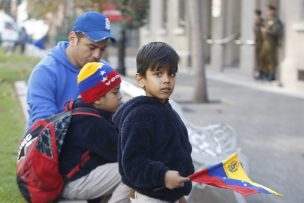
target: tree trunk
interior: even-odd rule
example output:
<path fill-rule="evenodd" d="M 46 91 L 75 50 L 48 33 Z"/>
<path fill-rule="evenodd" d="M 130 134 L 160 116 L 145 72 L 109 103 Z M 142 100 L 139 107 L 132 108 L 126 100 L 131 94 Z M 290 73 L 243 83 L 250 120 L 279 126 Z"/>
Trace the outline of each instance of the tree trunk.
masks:
<path fill-rule="evenodd" d="M 125 27 L 123 27 L 121 31 L 120 40 L 119 38 L 118 45 L 118 69 L 117 69 L 120 74 L 124 76 L 126 75 L 125 59 L 126 45 L 125 47 L 126 41 L 126 34 Z"/>
<path fill-rule="evenodd" d="M 204 44 L 202 35 L 203 27 L 203 21 L 201 17 L 200 16 L 200 11 L 201 7 L 200 0 L 189 0 L 190 27 L 191 33 L 192 53 L 191 55 L 192 67 L 194 71 L 194 94 L 193 101 L 199 103 L 208 103 L 207 85 L 206 78 L 204 58 L 203 52 L 203 48 Z"/>

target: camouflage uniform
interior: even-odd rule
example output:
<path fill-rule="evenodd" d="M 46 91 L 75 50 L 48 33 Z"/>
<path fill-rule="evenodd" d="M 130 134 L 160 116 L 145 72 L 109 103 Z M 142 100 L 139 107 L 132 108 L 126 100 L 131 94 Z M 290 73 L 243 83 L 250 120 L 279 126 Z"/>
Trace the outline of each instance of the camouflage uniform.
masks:
<path fill-rule="evenodd" d="M 268 17 L 265 19 L 264 28 L 267 30 L 264 32 L 262 32 L 262 36 L 263 40 L 261 49 L 262 69 L 263 74 L 267 77 L 268 80 L 273 80 L 275 79 L 275 75 L 278 62 L 278 56 L 279 38 L 281 30 L 280 25 L 281 27 L 281 23 L 280 21 L 277 17 L 273 16 L 272 17 Z"/>
<path fill-rule="evenodd" d="M 261 18 L 259 20 L 255 22 L 254 26 L 255 42 L 255 73 L 257 73 L 259 78 L 260 77 L 263 75 L 262 67 L 261 56 L 262 43 L 263 41 L 261 29 L 264 25 L 264 20 L 265 19 Z"/>

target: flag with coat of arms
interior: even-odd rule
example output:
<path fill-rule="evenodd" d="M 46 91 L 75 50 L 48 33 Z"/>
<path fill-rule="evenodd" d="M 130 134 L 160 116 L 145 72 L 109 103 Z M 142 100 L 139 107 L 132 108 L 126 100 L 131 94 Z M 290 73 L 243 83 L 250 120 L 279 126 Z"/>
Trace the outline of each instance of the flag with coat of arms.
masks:
<path fill-rule="evenodd" d="M 189 176 L 190 180 L 196 182 L 213 186 L 220 188 L 228 189 L 236 191 L 245 196 L 260 193 L 269 194 L 273 194 L 280 197 L 284 196 L 274 191 L 273 190 L 262 185 L 254 182 L 250 180 L 243 168 L 238 158 L 237 153 L 232 154 L 232 155 L 222 162 L 195 173 Z"/>

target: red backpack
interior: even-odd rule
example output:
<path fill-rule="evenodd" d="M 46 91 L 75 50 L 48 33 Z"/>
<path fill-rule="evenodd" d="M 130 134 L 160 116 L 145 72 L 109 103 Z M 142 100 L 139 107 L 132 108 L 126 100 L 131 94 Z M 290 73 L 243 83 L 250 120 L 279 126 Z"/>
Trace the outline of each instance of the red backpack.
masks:
<path fill-rule="evenodd" d="M 17 182 L 19 189 L 23 196 L 28 202 L 37 203 L 41 203 L 53 201 L 60 197 L 65 181 L 73 177 L 86 163 L 90 159 L 88 150 L 82 157 L 80 163 L 71 170 L 65 178 L 60 174 L 59 167 L 59 157 L 72 116 L 81 115 L 95 116 L 101 118 L 101 117 L 94 109 L 88 108 L 78 108 L 72 109 L 73 101 L 71 101 L 65 105 L 65 111 L 48 118 L 39 120 L 33 124 L 33 125 L 25 134 L 21 142 L 17 162 Z"/>

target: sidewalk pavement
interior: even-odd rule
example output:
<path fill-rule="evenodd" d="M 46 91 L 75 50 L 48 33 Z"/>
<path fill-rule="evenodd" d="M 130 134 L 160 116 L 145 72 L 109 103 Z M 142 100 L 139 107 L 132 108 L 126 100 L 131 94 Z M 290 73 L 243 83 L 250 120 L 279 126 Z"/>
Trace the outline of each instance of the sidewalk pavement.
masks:
<path fill-rule="evenodd" d="M 218 123 L 228 124 L 234 128 L 238 135 L 238 146 L 248 158 L 250 171 L 249 176 L 252 180 L 274 190 L 282 193 L 285 197 L 281 199 L 270 195 L 255 195 L 245 198 L 246 202 L 251 203 L 285 203 L 304 202 L 302 194 L 302 187 L 304 183 L 304 174 L 303 167 L 304 149 L 303 145 L 304 141 L 303 131 L 304 115 L 304 91 L 284 88 L 279 86 L 277 82 L 260 82 L 243 75 L 232 69 L 221 73 L 215 72 L 211 70 L 207 70 L 207 84 L 209 103 L 205 104 L 192 103 L 192 98 L 194 94 L 194 88 L 193 73 L 178 72 L 176 87 L 172 98 L 182 106 L 184 115 L 190 122 L 200 126 Z M 216 202 L 223 195 L 222 191 L 211 191 L 218 194 L 214 200 L 209 202 Z M 200 196 L 201 200 L 206 197 Z"/>

